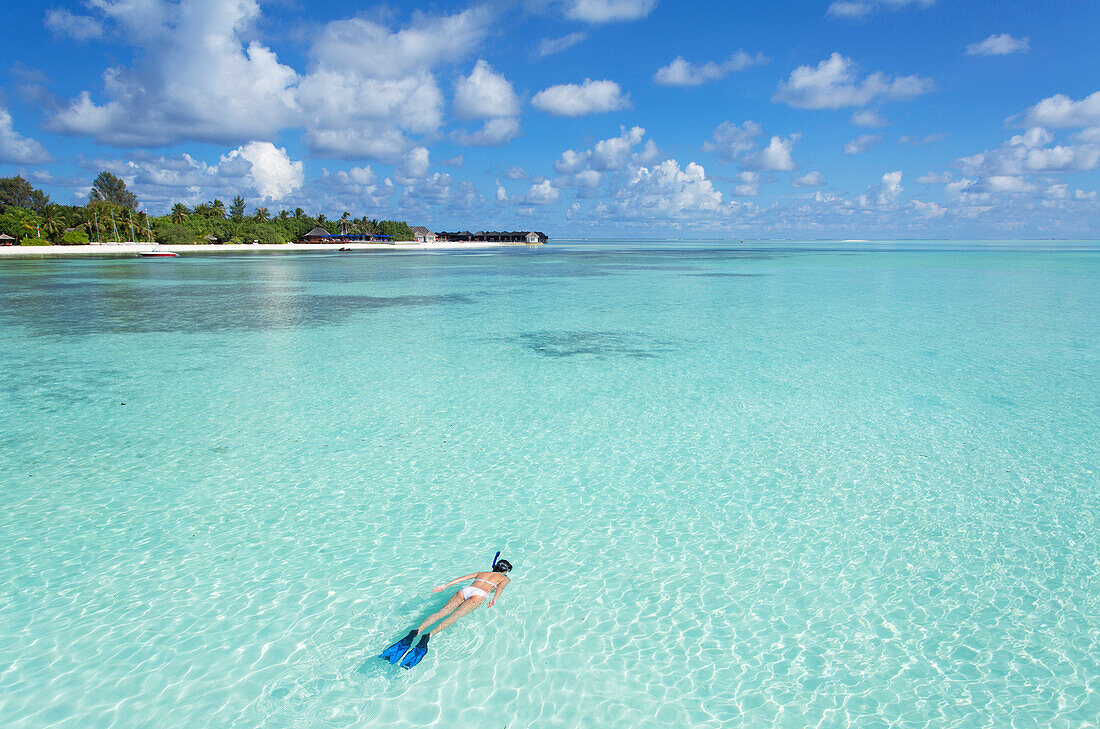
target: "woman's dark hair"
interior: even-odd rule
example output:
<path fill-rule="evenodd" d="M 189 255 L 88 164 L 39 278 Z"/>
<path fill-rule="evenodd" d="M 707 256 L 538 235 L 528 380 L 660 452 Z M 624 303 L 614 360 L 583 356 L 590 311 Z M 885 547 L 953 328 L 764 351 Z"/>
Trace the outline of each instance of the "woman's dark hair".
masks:
<path fill-rule="evenodd" d="M 493 559 L 493 564 L 492 571 L 502 573 L 506 573 L 512 569 L 511 563 L 504 559 L 500 559 L 500 553 L 498 550 Z"/>

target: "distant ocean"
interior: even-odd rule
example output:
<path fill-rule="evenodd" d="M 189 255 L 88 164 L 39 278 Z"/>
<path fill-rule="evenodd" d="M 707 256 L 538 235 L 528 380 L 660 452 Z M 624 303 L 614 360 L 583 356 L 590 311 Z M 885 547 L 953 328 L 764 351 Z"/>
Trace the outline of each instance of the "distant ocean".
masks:
<path fill-rule="evenodd" d="M 1100 715 L 1100 245 L 1086 242 L 553 242 L 545 247 L 460 251 L 184 256 L 174 259 L 0 261 L 0 684 L 0 714 L 7 729 L 139 727 L 622 727 L 1088 727 Z M 404 672 L 372 657 L 445 601 L 430 586 L 488 566 L 498 548 L 515 566 L 513 585 L 493 609 L 483 608 L 435 638 L 422 665 Z"/>

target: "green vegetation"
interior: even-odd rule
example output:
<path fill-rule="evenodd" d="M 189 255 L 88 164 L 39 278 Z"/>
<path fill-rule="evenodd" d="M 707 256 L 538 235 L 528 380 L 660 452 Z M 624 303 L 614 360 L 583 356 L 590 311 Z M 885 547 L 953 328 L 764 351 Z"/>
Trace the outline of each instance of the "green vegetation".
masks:
<path fill-rule="evenodd" d="M 190 209 L 181 203 L 174 204 L 168 215 L 152 218 L 153 235 L 158 242 L 172 244 L 209 243 L 249 243 L 254 242 L 276 244 L 300 240 L 311 230 L 320 227 L 332 234 L 390 235 L 396 240 L 414 240 L 415 236 L 405 221 L 376 220 L 365 218 L 352 218 L 347 212 L 339 220 L 329 220 L 323 215 L 311 216 L 299 207 L 294 211 L 282 210 L 274 214 L 268 208 L 260 207 L 248 213 L 243 199 L 237 196 L 228 207 L 220 200 L 209 201 Z"/>
<path fill-rule="evenodd" d="M 116 241 L 155 241 L 168 244 L 219 243 L 285 243 L 301 239 L 312 229 L 320 227 L 333 234 L 387 235 L 396 240 L 415 240 L 407 222 L 352 217 L 347 211 L 337 220 L 329 220 L 323 213 L 312 217 L 301 208 L 274 212 L 261 206 L 249 214 L 244 199 L 237 195 L 228 206 L 218 198 L 191 208 L 181 203 L 174 204 L 166 215 L 153 218 L 137 210 L 138 198 L 127 189 L 124 180 L 104 170 L 95 180 L 87 204 L 83 206 L 51 204 L 48 196 L 21 177 L 0 178 L 0 231 L 16 238 L 23 245 L 70 244 Z"/>
<path fill-rule="evenodd" d="M 108 171 L 102 171 L 94 181 L 89 197 L 91 203 L 104 202 L 131 210 L 136 210 L 138 203 L 136 195 L 127 189 L 124 181 Z"/>
<path fill-rule="evenodd" d="M 14 206 L 41 213 L 49 203 L 49 197 L 39 190 L 32 187 L 29 182 L 20 176 L 9 178 L 0 178 L 0 212 Z"/>

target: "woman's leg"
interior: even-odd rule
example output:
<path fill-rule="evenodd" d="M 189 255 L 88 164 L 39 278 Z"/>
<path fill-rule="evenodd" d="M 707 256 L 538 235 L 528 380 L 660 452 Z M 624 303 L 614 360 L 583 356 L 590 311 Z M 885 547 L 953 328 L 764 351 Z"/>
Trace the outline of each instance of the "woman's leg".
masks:
<path fill-rule="evenodd" d="M 430 636 L 448 627 L 462 617 L 474 610 L 484 602 L 486 598 L 480 597 L 472 597 L 465 600 L 444 620 L 431 631 Z"/>
<path fill-rule="evenodd" d="M 454 594 L 440 610 L 430 616 L 422 622 L 418 628 L 418 633 L 422 632 L 430 625 L 436 621 L 454 612 L 464 601 L 460 591 Z"/>

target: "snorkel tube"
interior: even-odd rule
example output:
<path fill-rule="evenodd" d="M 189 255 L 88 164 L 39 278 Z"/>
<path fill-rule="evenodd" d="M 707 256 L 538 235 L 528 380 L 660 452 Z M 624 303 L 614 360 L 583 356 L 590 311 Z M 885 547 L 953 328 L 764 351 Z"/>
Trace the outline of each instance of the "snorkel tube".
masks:
<path fill-rule="evenodd" d="M 512 564 L 505 559 L 499 559 L 501 553 L 499 550 L 495 555 L 493 559 L 492 571 L 502 573 L 506 573 L 512 569 Z"/>

